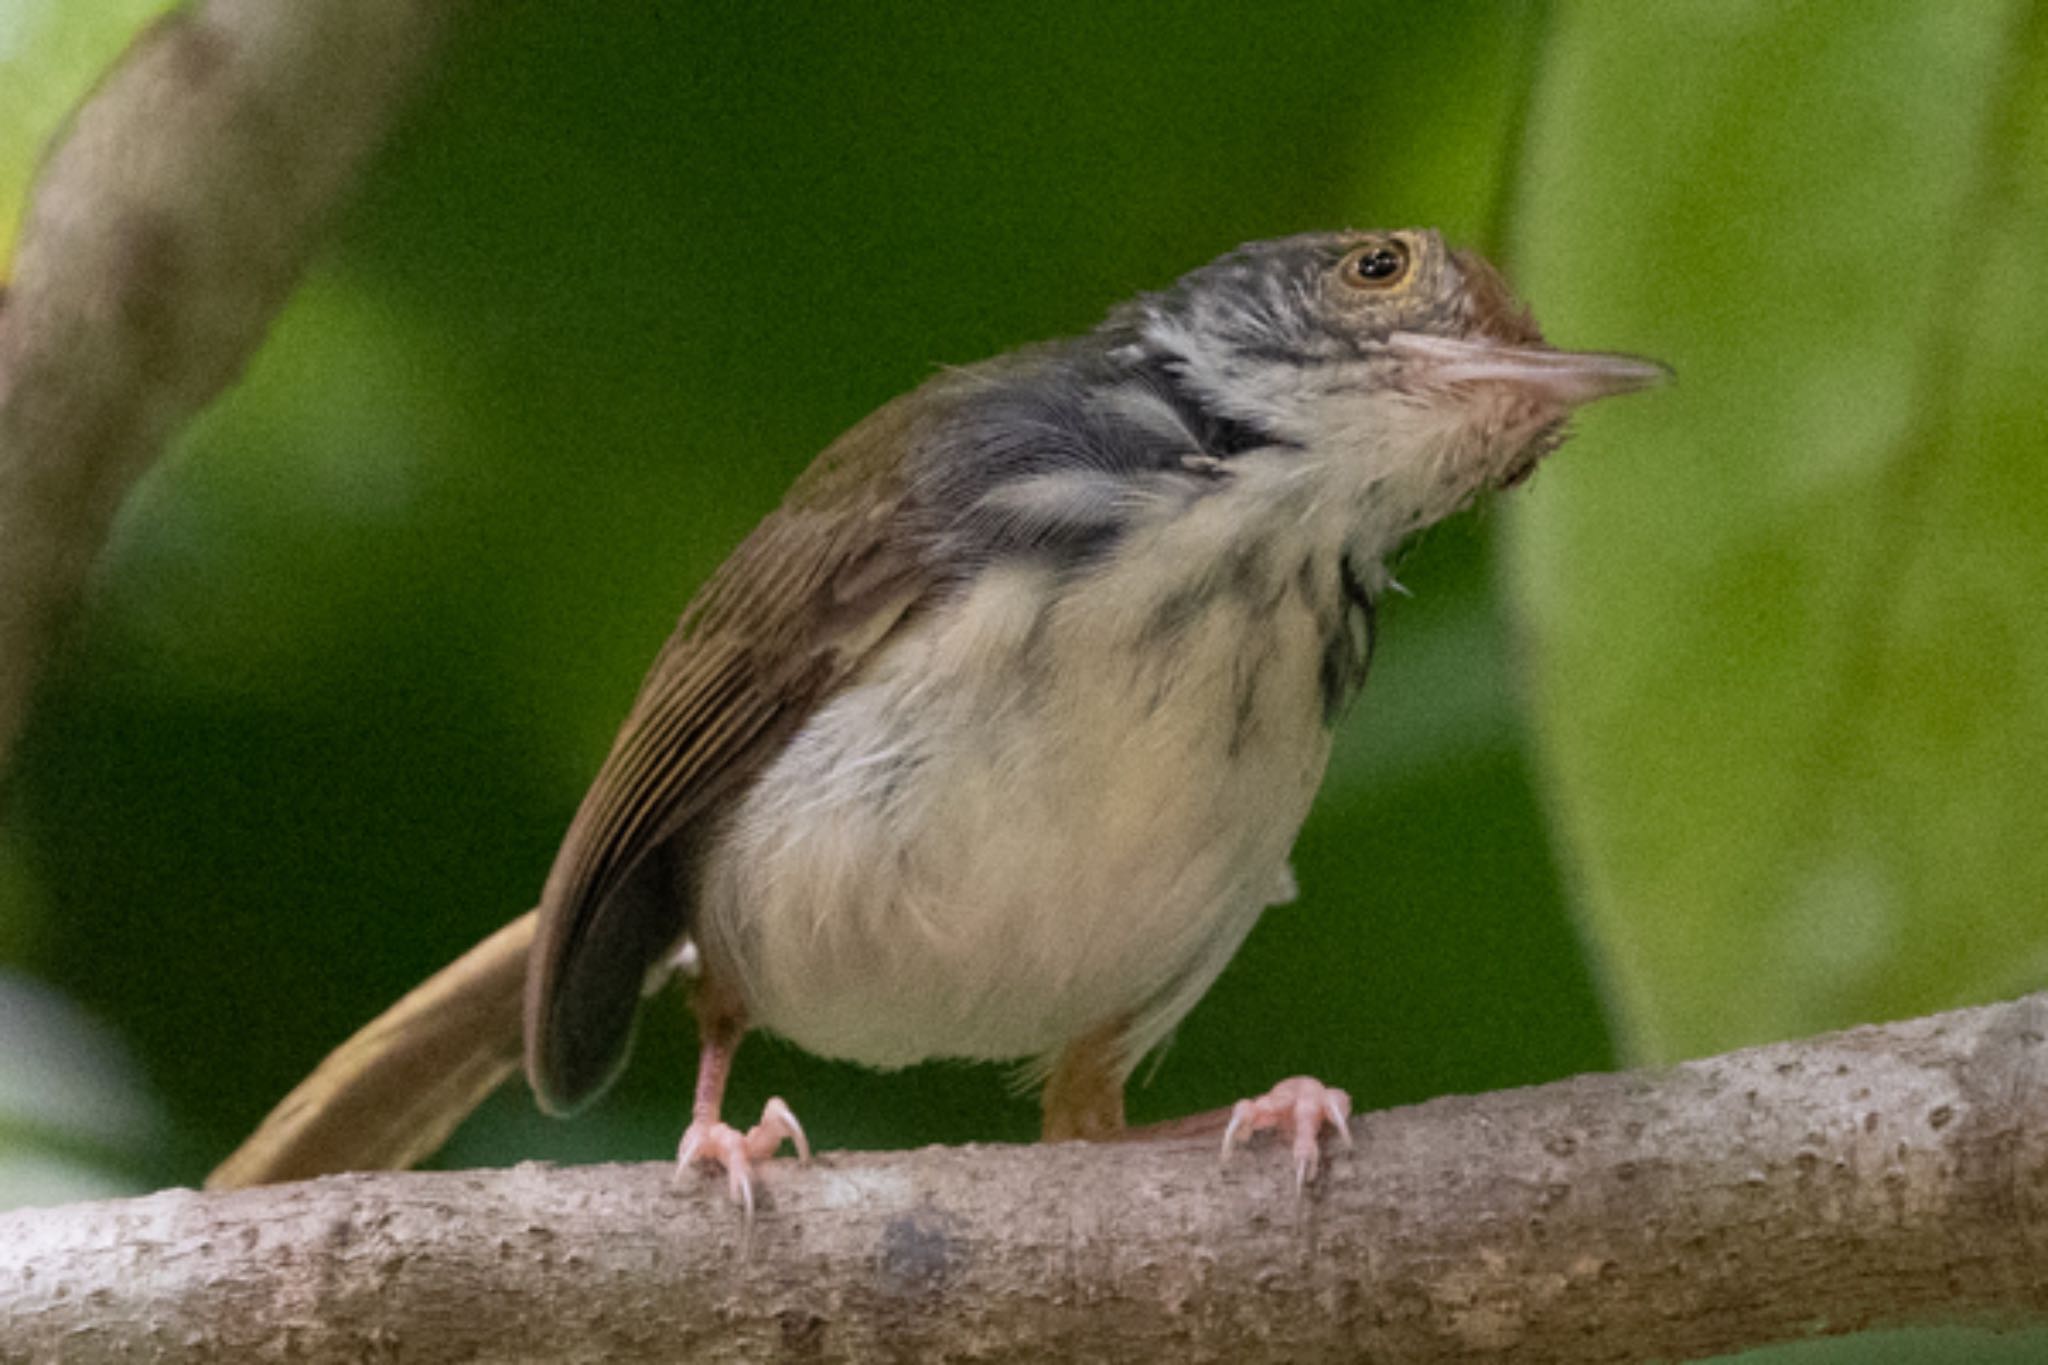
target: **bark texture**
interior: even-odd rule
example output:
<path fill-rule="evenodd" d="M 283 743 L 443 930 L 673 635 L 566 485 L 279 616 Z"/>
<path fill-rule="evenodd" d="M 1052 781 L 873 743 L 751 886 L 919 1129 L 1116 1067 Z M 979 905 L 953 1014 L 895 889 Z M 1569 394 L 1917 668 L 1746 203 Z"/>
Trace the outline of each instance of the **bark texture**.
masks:
<path fill-rule="evenodd" d="M 148 28 L 56 139 L 32 192 L 0 311 L 0 764 L 18 734 L 33 688 L 78 598 L 121 499 L 183 424 L 238 375 L 290 291 L 330 217 L 383 135 L 445 28 L 454 0 L 200 0 Z"/>
<path fill-rule="evenodd" d="M 1899 1024 L 1750 1050 L 1657 1072 L 1604 1075 L 1360 1116 L 1354 1153 L 1336 1155 L 1300 1201 L 1282 1148 L 1259 1147 L 1220 1170 L 1209 1142 L 945 1149 L 826 1157 L 807 1170 L 777 1163 L 750 1237 L 715 1178 L 674 1183 L 664 1165 L 342 1177 L 222 1195 L 173 1190 L 136 1200 L 0 1215 L 0 1360 L 108 1361 L 437 1361 L 1298 1360 L 1597 1362 L 1693 1358 L 1812 1335 L 1946 1321 L 2015 1326 L 2048 1320 L 2048 995 Z"/>

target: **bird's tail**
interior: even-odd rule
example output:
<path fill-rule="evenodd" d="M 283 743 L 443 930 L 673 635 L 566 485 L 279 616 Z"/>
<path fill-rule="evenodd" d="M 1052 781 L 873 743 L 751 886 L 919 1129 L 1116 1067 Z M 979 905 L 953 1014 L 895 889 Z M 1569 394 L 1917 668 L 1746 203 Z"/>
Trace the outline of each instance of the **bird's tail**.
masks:
<path fill-rule="evenodd" d="M 255 1133 L 207 1178 L 208 1189 L 235 1188 L 294 1180 L 343 1171 L 405 1168 L 435 1151 L 457 1124 L 520 1065 L 522 990 L 537 916 L 531 911 L 489 937 L 414 990 L 335 1050 L 267 1116 Z"/>

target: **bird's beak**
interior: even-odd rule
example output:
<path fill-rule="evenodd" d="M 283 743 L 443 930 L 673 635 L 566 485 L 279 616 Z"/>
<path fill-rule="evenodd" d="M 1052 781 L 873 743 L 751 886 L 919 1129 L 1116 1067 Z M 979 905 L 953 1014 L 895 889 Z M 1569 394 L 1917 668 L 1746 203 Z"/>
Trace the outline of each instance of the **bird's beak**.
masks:
<path fill-rule="evenodd" d="M 1561 351 L 1541 345 L 1515 345 L 1492 340 L 1458 338 L 1402 331 L 1387 338 L 1388 352 L 1416 371 L 1418 378 L 1432 387 L 1474 383 L 1503 385 L 1562 413 L 1594 400 L 1647 388 L 1669 380 L 1673 372 L 1663 364 L 1639 357 L 1610 353 Z"/>

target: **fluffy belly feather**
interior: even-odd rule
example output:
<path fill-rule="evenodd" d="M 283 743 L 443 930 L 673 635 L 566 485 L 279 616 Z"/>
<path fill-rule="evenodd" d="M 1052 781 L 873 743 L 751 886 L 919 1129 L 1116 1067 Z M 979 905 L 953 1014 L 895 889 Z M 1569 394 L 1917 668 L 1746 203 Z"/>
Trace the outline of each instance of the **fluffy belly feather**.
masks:
<path fill-rule="evenodd" d="M 965 598 L 935 612 L 886 647 L 860 679 L 818 712 L 751 789 L 701 882 L 697 933 L 708 963 L 737 985 L 753 1020 L 818 1053 L 888 1068 L 934 1057 L 1001 1059 L 1045 1055 L 1094 1026 L 1127 1019 L 1126 1067 L 1163 1038 L 1223 968 L 1264 905 L 1287 897 L 1287 855 L 1321 777 L 1328 750 L 1317 678 L 1326 638 L 1296 573 L 1245 574 L 1229 580 L 1149 582 L 1109 569 L 1058 591 L 1038 567 L 988 569 Z"/>

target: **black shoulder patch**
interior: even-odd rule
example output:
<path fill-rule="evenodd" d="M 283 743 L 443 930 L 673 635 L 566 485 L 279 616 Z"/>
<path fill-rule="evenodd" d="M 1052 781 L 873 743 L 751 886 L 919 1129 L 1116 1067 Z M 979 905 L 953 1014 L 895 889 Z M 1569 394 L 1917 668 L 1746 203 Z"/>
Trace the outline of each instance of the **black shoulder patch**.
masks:
<path fill-rule="evenodd" d="M 1249 450 L 1275 447 L 1298 448 L 1298 443 L 1288 441 L 1256 425 L 1212 410 L 1188 386 L 1181 371 L 1182 357 L 1170 355 L 1155 355 L 1147 357 L 1137 368 L 1137 372 L 1159 396 L 1171 406 L 1197 440 L 1203 454 L 1224 460 Z"/>

